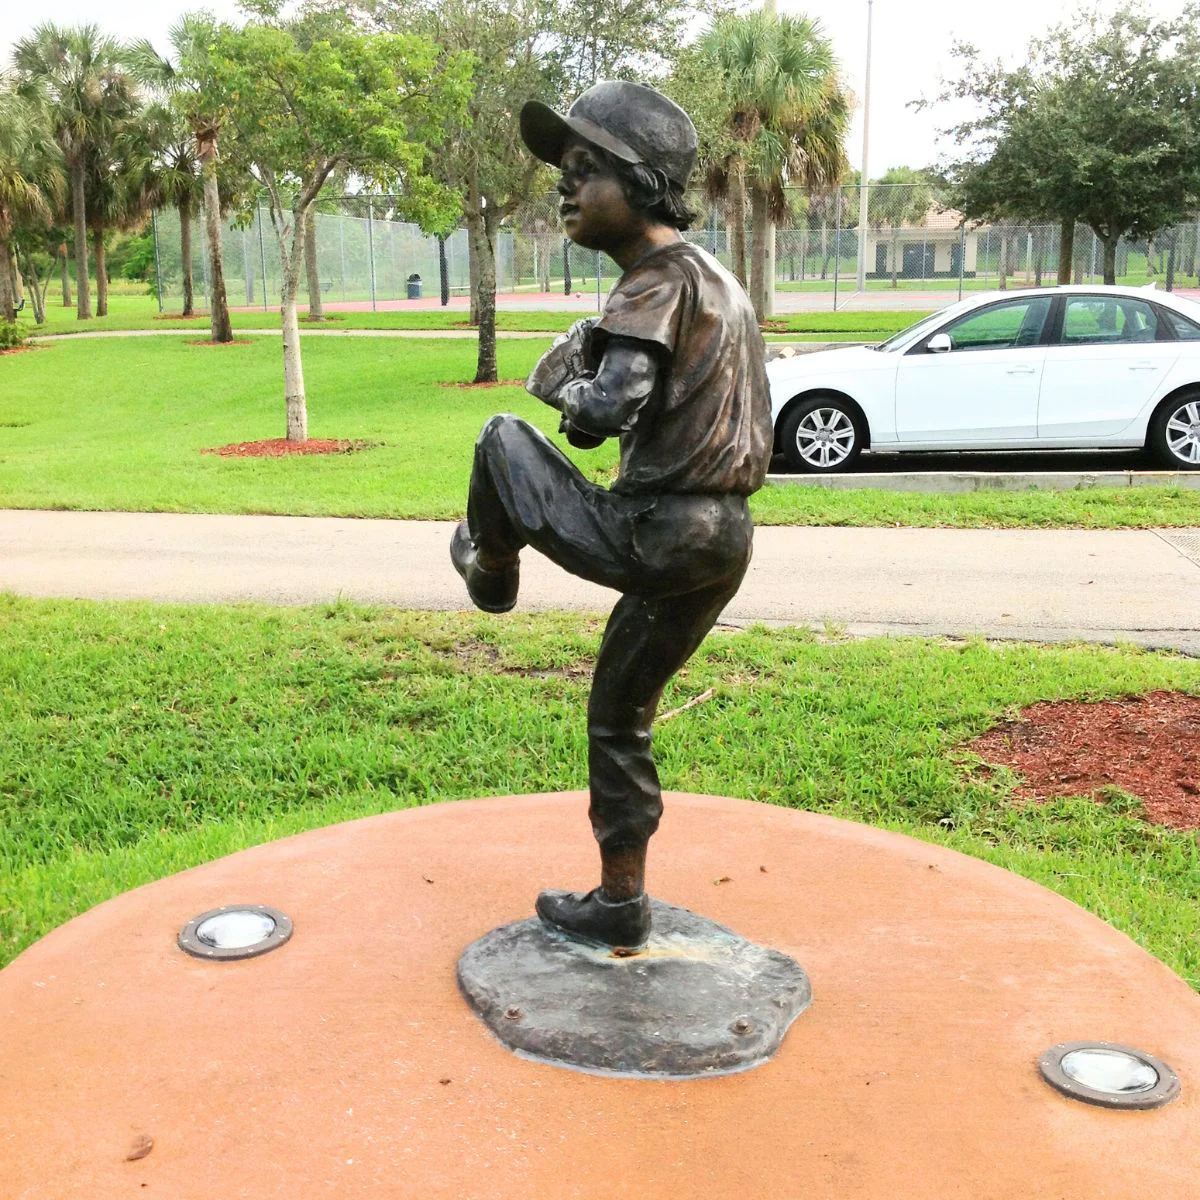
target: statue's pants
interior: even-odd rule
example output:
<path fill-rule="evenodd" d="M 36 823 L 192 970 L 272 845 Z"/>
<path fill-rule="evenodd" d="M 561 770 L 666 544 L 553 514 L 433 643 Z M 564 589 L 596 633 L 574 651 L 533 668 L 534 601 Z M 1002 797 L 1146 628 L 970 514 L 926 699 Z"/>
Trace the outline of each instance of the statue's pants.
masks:
<path fill-rule="evenodd" d="M 660 785 L 651 754 L 651 724 L 664 686 L 695 651 L 741 583 L 752 554 L 752 523 L 744 496 L 690 494 L 624 495 L 593 484 L 541 433 L 519 418 L 502 414 L 489 420 L 478 438 L 469 493 L 468 525 L 482 561 L 497 568 L 528 544 L 574 574 L 623 593 L 608 621 L 596 662 L 588 710 L 590 819 L 602 852 L 644 845 L 657 828 L 662 810 Z"/>

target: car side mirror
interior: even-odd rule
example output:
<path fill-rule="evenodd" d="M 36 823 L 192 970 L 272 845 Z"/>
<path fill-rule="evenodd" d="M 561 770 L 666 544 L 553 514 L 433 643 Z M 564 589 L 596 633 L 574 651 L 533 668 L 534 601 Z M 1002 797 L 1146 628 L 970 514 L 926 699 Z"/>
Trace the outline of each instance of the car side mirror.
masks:
<path fill-rule="evenodd" d="M 953 350 L 953 343 L 949 334 L 944 332 L 940 332 L 931 336 L 926 344 L 927 351 L 931 353 L 945 353 Z"/>

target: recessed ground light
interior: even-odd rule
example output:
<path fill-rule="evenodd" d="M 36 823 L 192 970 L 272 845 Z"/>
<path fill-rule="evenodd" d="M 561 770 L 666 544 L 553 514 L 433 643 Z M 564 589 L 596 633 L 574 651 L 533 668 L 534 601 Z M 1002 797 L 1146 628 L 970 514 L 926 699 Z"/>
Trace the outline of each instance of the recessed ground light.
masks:
<path fill-rule="evenodd" d="M 263 905 L 229 905 L 200 914 L 187 924 L 179 935 L 178 944 L 186 952 L 198 957 L 218 960 L 241 959 L 263 954 L 280 946 L 290 938 L 293 928 L 290 918 L 279 910 Z"/>
<path fill-rule="evenodd" d="M 1050 1085 L 1070 1097 L 1105 1107 L 1145 1109 L 1161 1106 L 1176 1098 L 1180 1089 L 1178 1077 L 1168 1065 L 1144 1051 L 1118 1044 L 1103 1042 L 1074 1042 L 1056 1045 L 1041 1056 L 1038 1065 L 1043 1076 Z"/>

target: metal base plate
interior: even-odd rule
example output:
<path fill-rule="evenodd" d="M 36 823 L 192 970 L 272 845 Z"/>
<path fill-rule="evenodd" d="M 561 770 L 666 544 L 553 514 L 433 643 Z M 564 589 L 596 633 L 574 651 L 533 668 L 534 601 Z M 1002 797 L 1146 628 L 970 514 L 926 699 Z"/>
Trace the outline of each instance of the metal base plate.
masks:
<path fill-rule="evenodd" d="M 652 935 L 645 950 L 625 957 L 572 940 L 534 918 L 496 928 L 466 948 L 458 963 L 458 980 L 465 997 L 491 1030 L 510 1048 L 527 1056 L 590 1071 L 627 1075 L 693 1077 L 741 1070 L 761 1064 L 775 1053 L 793 1020 L 811 1003 L 811 988 L 805 970 L 786 954 L 751 943 L 730 930 L 690 911 L 652 900 Z"/>

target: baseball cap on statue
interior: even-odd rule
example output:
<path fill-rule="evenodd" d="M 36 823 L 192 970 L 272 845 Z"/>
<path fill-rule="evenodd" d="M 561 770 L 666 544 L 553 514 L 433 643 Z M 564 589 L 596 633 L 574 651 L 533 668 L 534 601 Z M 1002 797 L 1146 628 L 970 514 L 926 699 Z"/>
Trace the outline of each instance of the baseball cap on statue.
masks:
<path fill-rule="evenodd" d="M 646 85 L 623 81 L 601 81 L 582 93 L 564 116 L 539 101 L 527 101 L 520 113 L 520 132 L 527 146 L 539 159 L 559 167 L 565 142 L 574 134 L 629 163 L 642 163 L 663 170 L 671 181 L 685 189 L 697 157 L 697 133 L 685 111 L 657 90 Z"/>

